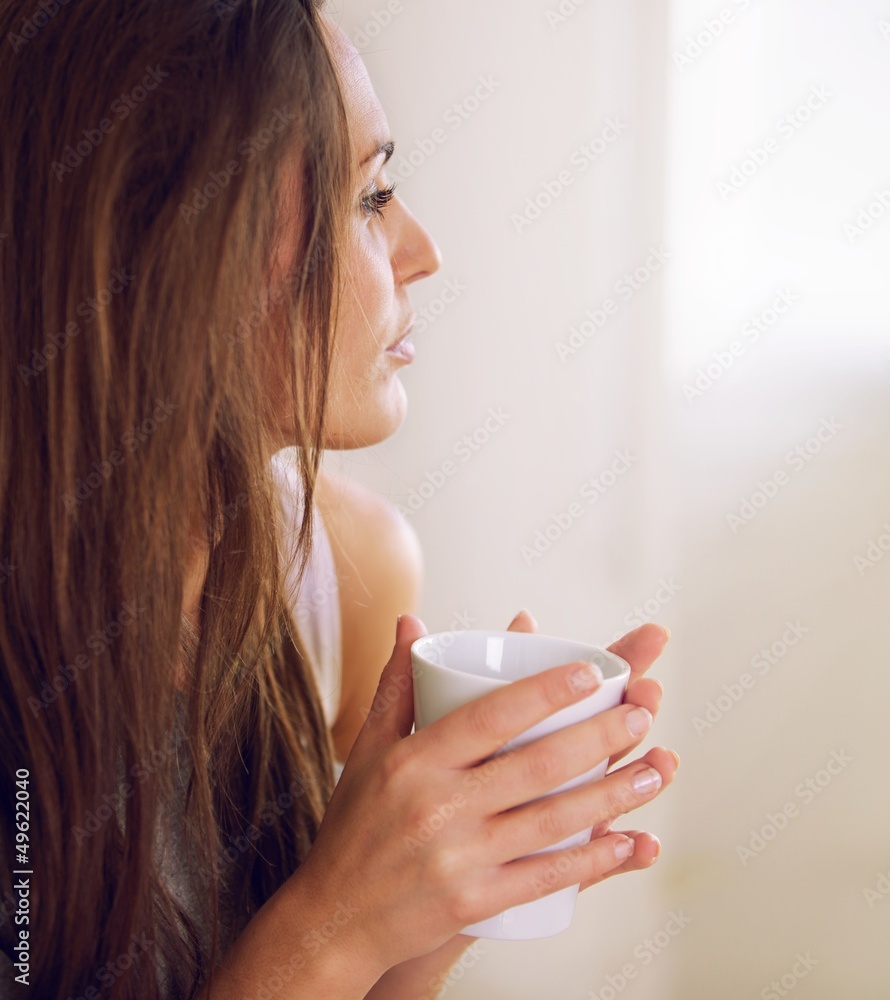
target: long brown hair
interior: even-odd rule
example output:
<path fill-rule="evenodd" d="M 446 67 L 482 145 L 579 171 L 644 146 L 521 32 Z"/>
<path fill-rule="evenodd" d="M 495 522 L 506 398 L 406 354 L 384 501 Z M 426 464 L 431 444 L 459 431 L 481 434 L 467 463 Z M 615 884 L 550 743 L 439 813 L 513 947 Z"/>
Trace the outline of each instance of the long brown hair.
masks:
<path fill-rule="evenodd" d="M 270 366 L 284 366 L 297 403 L 294 421 L 304 508 L 298 539 L 300 579 L 311 549 L 311 503 L 325 432 L 326 394 L 341 277 L 340 256 L 353 169 L 346 109 L 317 3 L 312 0 L 0 0 L 0 597 L 0 779 L 4 808 L 0 831 L 0 900 L 15 899 L 16 799 L 28 798 L 30 984 L 36 996 L 66 998 L 93 987 L 110 999 L 161 995 L 194 996 L 221 953 L 217 925 L 222 889 L 219 851 L 238 841 L 234 901 L 238 930 L 306 857 L 332 789 L 332 750 L 315 683 L 285 604 L 276 489 L 267 458 L 275 444 L 263 404 Z M 172 792 L 171 766 L 186 746 L 192 762 L 184 841 L 213 933 L 209 948 L 160 876 L 155 851 L 163 805 Z M 195 620 L 183 615 L 186 570 L 193 552 L 208 551 L 206 580 Z M 300 230 L 293 268 L 275 283 L 271 265 L 284 223 Z M 20 937 L 6 904 L 0 932 L 7 953 Z M 276 823 L 260 822 L 263 809 L 277 801 Z M 151 953 L 122 962 L 141 939 Z M 297 207 L 296 221 L 279 210 L 290 198 Z"/>

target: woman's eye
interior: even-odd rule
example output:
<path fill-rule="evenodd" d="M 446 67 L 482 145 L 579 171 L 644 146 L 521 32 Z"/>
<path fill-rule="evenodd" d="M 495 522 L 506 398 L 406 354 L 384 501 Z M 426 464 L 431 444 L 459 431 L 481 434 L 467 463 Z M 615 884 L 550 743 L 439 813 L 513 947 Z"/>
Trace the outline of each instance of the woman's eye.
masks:
<path fill-rule="evenodd" d="M 376 215 L 383 218 L 383 209 L 393 197 L 396 186 L 395 181 L 382 189 L 374 189 L 363 197 L 361 201 L 362 207 L 365 213 L 369 216 Z"/>

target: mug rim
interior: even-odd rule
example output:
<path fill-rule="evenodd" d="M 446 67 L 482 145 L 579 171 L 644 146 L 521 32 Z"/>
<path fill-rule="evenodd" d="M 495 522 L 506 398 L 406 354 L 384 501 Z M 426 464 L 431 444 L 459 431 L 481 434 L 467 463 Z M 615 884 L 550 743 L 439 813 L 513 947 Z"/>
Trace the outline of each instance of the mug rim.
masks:
<path fill-rule="evenodd" d="M 443 671 L 448 674 L 488 681 L 500 685 L 514 683 L 508 679 L 468 673 L 450 666 L 434 662 L 422 651 L 423 645 L 438 636 L 447 635 L 459 636 L 468 635 L 499 637 L 520 637 L 522 642 L 548 640 L 574 644 L 600 653 L 613 663 L 616 672 L 604 678 L 606 682 L 629 678 L 631 671 L 630 664 L 622 657 L 604 647 L 588 642 L 567 637 L 540 633 L 529 633 L 490 629 L 466 629 L 446 630 L 426 634 L 413 641 L 409 649 L 413 665 L 416 658 L 426 668 Z M 574 657 L 579 660 L 584 657 Z"/>

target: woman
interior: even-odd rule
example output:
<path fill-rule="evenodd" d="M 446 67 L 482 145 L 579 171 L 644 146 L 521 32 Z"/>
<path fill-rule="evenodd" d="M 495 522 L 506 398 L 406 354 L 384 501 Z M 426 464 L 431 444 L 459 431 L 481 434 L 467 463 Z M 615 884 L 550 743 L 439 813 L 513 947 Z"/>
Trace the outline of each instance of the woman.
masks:
<path fill-rule="evenodd" d="M 644 625 L 612 647 L 632 663 L 626 704 L 506 758 L 498 775 L 425 847 L 407 854 L 404 842 L 470 770 L 512 736 L 589 691 L 597 678 L 569 682 L 580 664 L 565 665 L 503 689 L 413 735 L 409 646 L 426 629 L 416 616 L 421 560 L 416 537 L 392 506 L 319 472 L 322 449 L 370 446 L 393 433 L 405 417 L 405 394 L 397 376 L 409 355 L 395 345 L 411 323 L 408 285 L 438 270 L 439 250 L 387 183 L 388 125 L 355 49 L 310 0 L 93 0 L 89 5 L 8 0 L 0 5 L 0 28 L 8 46 L 0 66 L 1 393 L 0 398 L 0 554 L 4 558 L 0 724 L 3 793 L 2 938 L 6 994 L 48 997 L 418 997 L 472 942 L 459 929 L 550 889 L 650 866 L 659 844 L 650 834 L 609 829 L 615 817 L 652 798 L 675 775 L 677 756 L 658 747 L 592 787 L 529 801 L 607 756 L 616 762 L 640 742 L 659 706 L 661 685 L 642 675 L 664 648 L 664 630 Z M 524 857 L 595 822 L 591 844 L 575 854 Z M 537 628 L 524 610 L 510 628 Z"/>

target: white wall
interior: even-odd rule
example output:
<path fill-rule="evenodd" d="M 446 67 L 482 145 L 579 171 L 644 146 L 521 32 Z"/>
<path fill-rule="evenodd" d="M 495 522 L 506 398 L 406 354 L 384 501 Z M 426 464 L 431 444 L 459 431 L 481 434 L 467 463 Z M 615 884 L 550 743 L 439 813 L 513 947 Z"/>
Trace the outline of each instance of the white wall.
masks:
<path fill-rule="evenodd" d="M 457 282 L 461 294 L 414 336 L 418 358 L 403 373 L 410 413 L 399 433 L 375 448 L 326 456 L 329 469 L 369 484 L 403 506 L 451 458 L 457 469 L 410 514 L 425 547 L 427 576 L 421 616 L 431 631 L 455 627 L 459 613 L 481 627 L 503 628 L 520 606 L 530 607 L 545 632 L 607 643 L 633 619 L 635 605 L 674 631 L 669 648 L 652 672 L 666 684 L 665 703 L 650 741 L 676 748 L 684 760 L 674 789 L 632 817 L 662 837 L 663 856 L 653 870 L 609 881 L 582 894 L 571 930 L 534 944 L 481 941 L 481 959 L 444 993 L 450 998 L 607 998 L 629 962 L 635 976 L 615 994 L 631 1000 L 763 996 L 807 951 L 818 963 L 793 985 L 799 998 L 886 997 L 890 900 L 865 896 L 890 869 L 887 756 L 889 556 L 869 567 L 854 564 L 890 521 L 890 317 L 886 281 L 890 212 L 853 241 L 843 229 L 890 182 L 888 76 L 890 3 L 719 3 L 586 0 L 560 24 L 547 23 L 553 2 L 403 0 L 385 30 L 371 28 L 385 3 L 341 0 L 334 8 L 349 36 L 357 37 L 398 145 L 388 175 L 443 249 L 443 270 L 411 292 L 417 310 L 440 310 L 442 293 Z M 529 562 L 521 550 L 625 449 L 636 460 L 545 554 Z M 736 849 L 788 803 L 799 810 L 773 842 L 743 866 Z M 518 232 L 511 217 L 564 169 L 573 179 L 538 219 Z M 771 134 L 778 146 L 737 191 L 724 199 L 716 184 Z M 746 348 L 701 396 L 687 401 L 683 388 L 736 339 Z M 781 468 L 789 478 L 750 522 L 732 527 L 726 518 Z M 554 346 L 610 297 L 617 309 L 563 361 Z M 673 56 L 722 9 L 733 13 L 718 37 L 681 70 Z M 800 299 L 755 342 L 741 332 L 781 289 Z M 695 718 L 746 672 L 752 684 L 711 729 L 696 728 Z M 832 96 L 787 138 L 775 124 L 820 85 Z M 761 648 L 780 641 L 789 620 L 808 630 L 765 674 L 751 663 Z M 510 417 L 466 462 L 453 449 L 483 423 L 490 407 Z M 797 472 L 785 457 L 814 434 L 824 418 L 841 426 Z M 853 759 L 810 801 L 800 786 L 841 749 Z M 628 127 L 582 172 L 576 152 L 599 136 L 609 119 Z M 646 261 L 653 246 L 668 259 L 628 297 L 616 283 Z M 455 129 L 449 109 L 473 95 L 481 76 L 498 85 Z M 645 944 L 681 909 L 692 921 L 657 954 Z M 440 126 L 447 138 L 411 172 L 404 157 Z"/>

